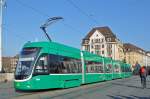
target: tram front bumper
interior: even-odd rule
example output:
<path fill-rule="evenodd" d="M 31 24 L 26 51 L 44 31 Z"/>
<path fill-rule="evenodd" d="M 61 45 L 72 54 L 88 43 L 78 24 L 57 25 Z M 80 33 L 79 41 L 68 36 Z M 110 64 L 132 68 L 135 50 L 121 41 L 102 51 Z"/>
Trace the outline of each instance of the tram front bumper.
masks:
<path fill-rule="evenodd" d="M 14 82 L 14 88 L 17 90 L 32 90 L 33 88 L 30 82 L 30 81 L 19 82 L 15 81 Z"/>

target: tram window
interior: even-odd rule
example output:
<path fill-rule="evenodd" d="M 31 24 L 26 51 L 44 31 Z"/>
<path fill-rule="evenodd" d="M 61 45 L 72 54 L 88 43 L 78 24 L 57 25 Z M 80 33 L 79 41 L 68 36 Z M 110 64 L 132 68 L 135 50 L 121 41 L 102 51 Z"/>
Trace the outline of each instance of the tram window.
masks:
<path fill-rule="evenodd" d="M 129 66 L 129 72 L 132 72 L 131 68 Z"/>
<path fill-rule="evenodd" d="M 126 72 L 126 65 L 124 63 L 122 67 L 121 65 L 121 70 L 122 72 Z"/>
<path fill-rule="evenodd" d="M 89 67 L 86 63 L 86 71 L 87 73 L 91 70 L 89 70 Z"/>
<path fill-rule="evenodd" d="M 78 65 L 78 61 L 75 60 L 74 63 L 75 71 L 74 72 L 76 73 L 80 73 L 80 66 Z"/>
<path fill-rule="evenodd" d="M 85 62 L 86 64 L 86 69 L 87 71 L 85 72 L 91 73 L 95 72 L 93 70 L 93 62 L 91 61 L 87 61 Z"/>
<path fill-rule="evenodd" d="M 80 59 L 76 59 L 68 57 L 57 55 L 49 54 L 49 61 L 48 59 L 49 67 L 49 72 L 52 73 L 81 73 L 81 66 L 82 68 L 81 64 L 81 60 Z"/>
<path fill-rule="evenodd" d="M 89 73 L 103 73 L 103 66 L 101 62 L 97 62 L 89 61 L 84 62 L 86 63 L 86 72 Z"/>
<path fill-rule="evenodd" d="M 103 64 L 101 62 L 97 64 L 97 70 L 98 68 L 97 72 L 99 73 L 103 73 Z"/>
<path fill-rule="evenodd" d="M 94 73 L 95 71 L 94 70 L 94 66 L 89 66 L 91 67 L 91 71 L 90 72 Z"/>
<path fill-rule="evenodd" d="M 119 69 L 120 65 L 119 64 L 115 64 L 114 67 L 114 72 L 118 73 L 119 72 L 121 71 Z"/>
<path fill-rule="evenodd" d="M 97 66 L 95 66 L 95 70 L 97 74 L 99 71 L 99 67 Z"/>
<path fill-rule="evenodd" d="M 121 65 L 121 72 L 124 72 L 124 65 Z"/>
<path fill-rule="evenodd" d="M 69 73 L 81 73 L 81 66 L 82 68 L 81 64 L 81 60 L 71 58 L 67 57 L 66 56 L 63 60 L 63 63 L 65 68 L 68 74 Z"/>
<path fill-rule="evenodd" d="M 107 73 L 111 73 L 112 71 L 112 64 L 106 64 L 105 67 L 105 72 Z"/>
<path fill-rule="evenodd" d="M 59 65 L 61 66 L 61 63 L 59 63 L 59 57 L 55 56 L 57 55 L 52 55 L 50 54 L 48 59 L 49 67 L 49 72 L 52 73 L 59 73 L 60 71 L 59 67 L 58 69 Z"/>
<path fill-rule="evenodd" d="M 123 70 L 124 70 L 125 73 L 126 71 L 126 67 L 125 66 Z"/>
<path fill-rule="evenodd" d="M 38 60 L 35 67 L 34 74 L 37 74 L 35 75 L 40 74 L 48 74 L 48 66 L 47 68 L 48 64 L 47 57 L 48 59 L 47 55 L 42 55 Z"/>

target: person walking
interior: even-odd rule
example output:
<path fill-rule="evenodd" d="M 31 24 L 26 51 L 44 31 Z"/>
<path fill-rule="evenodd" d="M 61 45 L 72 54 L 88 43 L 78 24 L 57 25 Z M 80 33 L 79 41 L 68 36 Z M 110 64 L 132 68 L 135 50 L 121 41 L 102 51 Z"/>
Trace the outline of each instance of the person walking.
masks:
<path fill-rule="evenodd" d="M 147 74 L 146 67 L 144 66 L 142 66 L 139 71 L 140 76 L 141 80 L 141 84 L 143 89 L 146 88 L 146 80 Z"/>
<path fill-rule="evenodd" d="M 139 69 L 140 71 L 141 65 L 137 62 L 139 61 L 137 61 L 134 68 L 133 73 L 133 74 L 138 75 L 139 73 Z"/>

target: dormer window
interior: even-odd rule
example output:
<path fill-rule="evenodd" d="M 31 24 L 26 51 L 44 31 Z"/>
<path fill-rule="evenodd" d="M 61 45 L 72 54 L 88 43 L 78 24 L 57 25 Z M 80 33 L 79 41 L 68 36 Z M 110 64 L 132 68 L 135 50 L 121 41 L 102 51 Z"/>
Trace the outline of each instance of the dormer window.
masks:
<path fill-rule="evenodd" d="M 110 42 L 111 40 L 111 38 L 107 38 L 107 41 Z"/>

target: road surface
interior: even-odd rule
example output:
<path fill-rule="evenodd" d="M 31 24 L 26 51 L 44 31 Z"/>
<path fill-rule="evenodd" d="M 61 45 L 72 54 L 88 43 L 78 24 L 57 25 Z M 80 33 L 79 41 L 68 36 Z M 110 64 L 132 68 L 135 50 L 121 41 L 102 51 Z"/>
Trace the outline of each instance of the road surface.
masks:
<path fill-rule="evenodd" d="M 133 77 L 122 79 L 115 80 L 103 82 L 91 84 L 85 85 L 78 87 L 66 89 L 58 89 L 48 90 L 37 92 L 16 92 L 13 87 L 13 83 L 12 82 L 4 83 L 0 83 L 0 99 L 12 99 L 10 98 L 17 99 L 150 99 L 150 76 L 148 77 L 147 78 L 147 87 L 146 89 L 142 89 L 140 83 L 140 78 L 137 76 L 133 76 Z"/>

